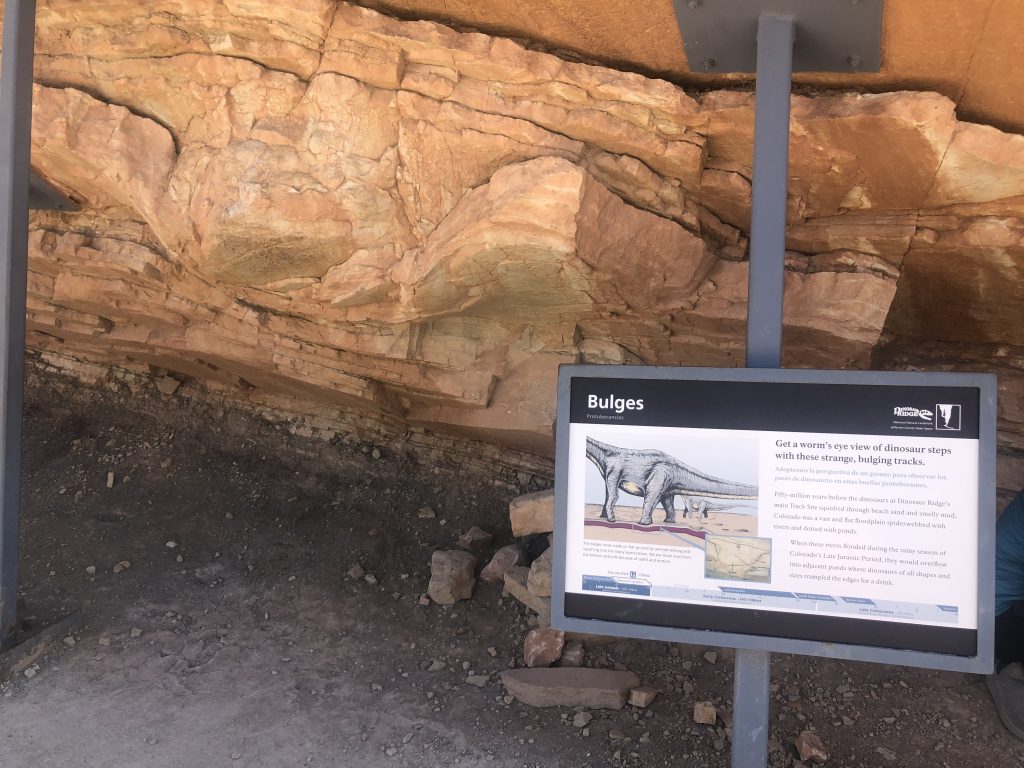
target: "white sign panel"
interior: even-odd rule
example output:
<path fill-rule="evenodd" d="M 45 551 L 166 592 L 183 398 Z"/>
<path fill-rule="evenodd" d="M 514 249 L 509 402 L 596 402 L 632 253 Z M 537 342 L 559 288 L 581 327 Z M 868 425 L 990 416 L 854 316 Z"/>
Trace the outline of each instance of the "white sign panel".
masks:
<path fill-rule="evenodd" d="M 974 657 L 978 654 L 981 438 L 981 390 L 976 386 L 951 386 L 946 379 L 899 385 L 599 377 L 600 368 L 588 368 L 594 375 L 571 378 L 568 403 L 560 403 L 559 485 L 565 525 L 558 525 L 562 616 L 635 625 L 686 628 Z"/>

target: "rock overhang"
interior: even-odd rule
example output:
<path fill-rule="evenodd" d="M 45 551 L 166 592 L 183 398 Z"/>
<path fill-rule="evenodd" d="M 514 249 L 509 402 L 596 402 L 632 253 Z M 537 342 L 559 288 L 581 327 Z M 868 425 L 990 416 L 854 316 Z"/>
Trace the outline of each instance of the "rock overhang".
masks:
<path fill-rule="evenodd" d="M 125 8 L 80 9 L 53 2 L 41 11 L 32 162 L 84 204 L 82 213 L 36 215 L 31 260 L 31 343 L 101 361 L 150 360 L 192 376 L 214 367 L 220 381 L 390 413 L 418 425 L 446 428 L 543 452 L 550 443 L 554 366 L 574 361 L 736 365 L 742 361 L 753 107 L 749 92 L 713 91 L 692 95 L 661 80 L 567 61 L 505 40 L 425 22 L 401 21 L 343 3 L 299 3 L 293 15 L 249 7 L 203 12 L 178 4 L 149 10 L 184 36 L 149 32 L 127 48 L 120 34 L 139 23 Z M 793 97 L 785 331 L 787 364 L 845 368 L 898 362 L 886 354 L 916 339 L 939 351 L 943 344 L 1023 346 L 1013 325 L 1013 288 L 1001 307 L 999 287 L 1014 279 L 1021 256 L 1016 235 L 1024 203 L 1024 137 L 957 120 L 952 101 L 930 92 L 826 93 Z"/>

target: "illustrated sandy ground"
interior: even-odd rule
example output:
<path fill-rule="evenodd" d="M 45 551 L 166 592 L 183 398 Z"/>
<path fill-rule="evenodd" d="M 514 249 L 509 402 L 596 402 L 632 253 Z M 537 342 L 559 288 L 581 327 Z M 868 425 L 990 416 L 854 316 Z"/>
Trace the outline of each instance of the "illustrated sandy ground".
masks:
<path fill-rule="evenodd" d="M 639 530 L 628 528 L 610 528 L 595 526 L 587 526 L 585 536 L 591 539 L 609 541 L 650 544 L 666 546 L 685 546 L 699 543 L 699 539 L 662 530 L 665 523 L 665 512 L 659 507 L 654 514 L 652 524 L 648 530 Z M 680 527 L 711 534 L 745 536 L 757 536 L 757 515 L 720 512 L 710 512 L 708 517 L 683 517 L 681 510 L 677 509 L 676 521 L 673 527 Z M 639 524 L 642 508 L 630 506 L 615 506 L 616 522 Z M 584 515 L 588 521 L 600 519 L 601 505 L 587 504 Z"/>

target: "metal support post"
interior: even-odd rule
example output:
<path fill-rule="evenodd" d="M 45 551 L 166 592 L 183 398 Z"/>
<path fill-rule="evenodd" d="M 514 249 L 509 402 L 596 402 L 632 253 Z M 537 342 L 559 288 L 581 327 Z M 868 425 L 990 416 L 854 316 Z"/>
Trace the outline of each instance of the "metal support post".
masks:
<path fill-rule="evenodd" d="M 781 368 L 781 339 L 790 116 L 794 30 L 794 17 L 764 13 L 760 16 L 758 25 L 755 124 L 749 279 L 746 366 L 756 368 Z"/>
<path fill-rule="evenodd" d="M 13 645 L 16 626 L 18 547 L 20 504 L 22 413 L 25 343 L 29 178 L 35 14 L 36 0 L 5 0 L 2 52 L 0 62 L 0 304 L 0 443 L 0 652 Z"/>
<path fill-rule="evenodd" d="M 746 363 L 748 368 L 781 368 L 781 343 L 791 84 L 795 25 L 793 16 L 762 13 L 758 21 L 756 99 Z M 736 652 L 734 674 L 732 768 L 764 768 L 767 764 L 768 752 L 771 654 L 767 651 L 740 650 Z"/>

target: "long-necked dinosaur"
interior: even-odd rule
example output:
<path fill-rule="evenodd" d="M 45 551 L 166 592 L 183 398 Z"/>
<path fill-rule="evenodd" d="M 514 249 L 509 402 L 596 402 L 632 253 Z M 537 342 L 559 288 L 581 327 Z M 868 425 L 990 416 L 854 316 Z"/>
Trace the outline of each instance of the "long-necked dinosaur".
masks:
<path fill-rule="evenodd" d="M 604 478 L 606 494 L 600 518 L 615 521 L 614 507 L 620 490 L 630 494 L 643 497 L 643 509 L 640 524 L 651 525 L 654 507 L 660 503 L 666 513 L 665 523 L 675 522 L 674 496 L 679 495 L 696 498 L 757 499 L 758 486 L 729 481 L 706 474 L 661 451 L 648 449 L 627 449 L 605 444 L 588 437 L 586 449 L 587 458 L 593 462 Z M 691 510 L 688 499 L 684 504 L 685 511 Z"/>

